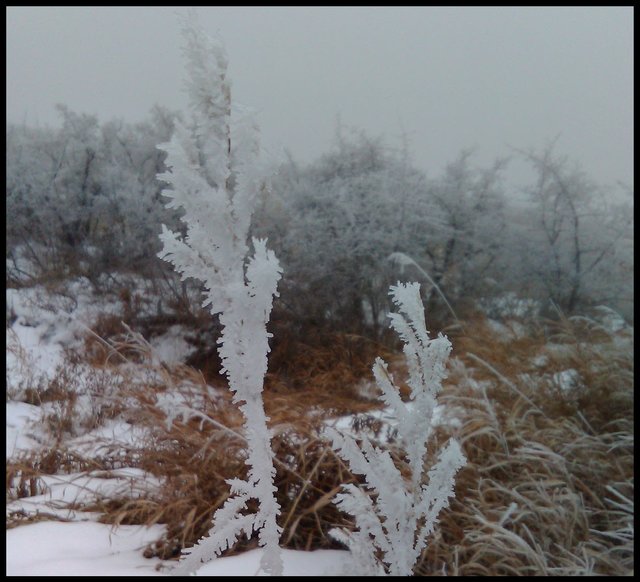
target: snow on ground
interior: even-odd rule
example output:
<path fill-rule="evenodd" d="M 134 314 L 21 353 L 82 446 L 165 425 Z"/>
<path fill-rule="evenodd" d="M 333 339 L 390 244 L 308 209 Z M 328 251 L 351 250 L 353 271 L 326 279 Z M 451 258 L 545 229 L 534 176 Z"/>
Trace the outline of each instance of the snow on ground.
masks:
<path fill-rule="evenodd" d="M 121 525 L 117 527 L 96 522 L 98 514 L 70 509 L 69 504 L 81 504 L 105 498 L 127 496 L 134 497 L 153 484 L 154 480 L 138 469 L 126 469 L 41 477 L 38 484 L 46 490 L 43 494 L 17 500 L 7 505 L 7 515 L 17 512 L 26 515 L 55 518 L 68 521 L 43 521 L 17 527 L 7 531 L 6 545 L 7 555 L 6 576 L 39 575 L 72 576 L 141 576 L 168 575 L 171 567 L 176 562 L 143 557 L 144 548 L 160 538 L 164 532 L 164 526 L 160 525 L 149 527 Z M 325 550 L 312 552 L 283 550 L 284 572 L 285 576 L 338 575 L 348 567 L 350 554 L 346 551 Z M 199 576 L 233 576 L 266 575 L 258 568 L 262 550 L 253 550 L 235 556 L 220 558 L 204 565 L 195 573 Z"/>
<path fill-rule="evenodd" d="M 183 363 L 196 348 L 184 339 L 185 331 L 185 327 L 178 325 L 173 325 L 163 334 L 153 338 L 150 342 L 155 357 L 162 362 L 169 365 L 174 364 Z"/>
<path fill-rule="evenodd" d="M 41 425 L 42 411 L 40 407 L 22 402 L 8 401 L 6 404 L 6 458 L 15 457 L 20 453 L 31 450 L 40 446 L 46 437 L 41 430 Z"/>
<path fill-rule="evenodd" d="M 67 447 L 72 449 L 84 457 L 91 458 L 100 457 L 104 457 L 118 449 L 124 449 L 135 448 L 147 435 L 147 431 L 145 428 L 128 423 L 121 419 L 112 419 L 104 422 L 104 424 L 87 433 L 67 441 Z"/>
<path fill-rule="evenodd" d="M 162 535 L 164 526 L 157 525 L 148 528 L 139 526 L 119 526 L 115 528 L 109 525 L 91 522 L 59 522 L 47 521 L 18 527 L 7 531 L 6 547 L 7 551 L 6 576 L 158 576 L 169 575 L 169 570 L 175 562 L 143 558 L 142 551 L 147 544 L 151 543 Z M 349 565 L 349 552 L 336 550 L 321 550 L 310 552 L 283 550 L 284 576 L 319 576 L 339 575 Z M 242 576 L 265 575 L 259 567 L 262 550 L 256 549 L 234 556 L 216 559 L 204 565 L 196 572 L 196 576 Z"/>
<path fill-rule="evenodd" d="M 143 550 L 147 545 L 161 538 L 165 527 L 113 526 L 97 523 L 99 514 L 81 509 L 109 498 L 136 498 L 160 484 L 157 479 L 139 469 L 121 466 L 115 470 L 39 476 L 29 496 L 7 502 L 7 516 L 60 520 L 22 524 L 7 531 L 7 575 L 167 575 L 173 562 L 143 558 Z M 46 427 L 47 416 L 55 413 L 53 402 L 44 402 L 39 406 L 19 401 L 28 388 L 43 389 L 59 372 L 60 365 L 65 363 L 65 350 L 79 348 L 99 314 L 121 314 L 123 304 L 117 299 L 96 299 L 88 280 L 69 281 L 65 295 L 50 295 L 41 287 L 7 290 L 7 399 L 6 460 L 16 459 L 50 445 L 51 436 Z M 145 437 L 145 430 L 120 417 L 106 420 L 94 428 L 82 427 L 82 416 L 89 418 L 104 397 L 122 382 L 150 382 L 155 367 L 139 368 L 131 362 L 119 367 L 120 373 L 77 364 L 65 385 L 76 391 L 73 434 L 66 435 L 63 447 L 86 459 L 116 458 L 118 451 L 134 449 Z M 350 555 L 348 551 L 323 551 L 307 552 L 282 550 L 286 576 L 339 575 L 348 570 Z M 392 440 L 397 421 L 387 407 L 361 415 L 345 415 L 327 422 L 341 431 L 356 436 L 366 433 L 381 442 Z M 152 364 L 177 364 L 185 361 L 193 348 L 184 339 L 186 329 L 174 325 L 162 335 L 148 339 Z M 201 567 L 197 576 L 265 575 L 259 568 L 261 550 L 257 549 L 238 555 L 217 559 Z M 194 386 L 191 391 L 186 384 L 179 390 L 168 390 L 155 394 L 157 407 L 174 414 L 186 406 L 196 406 L 203 397 L 202 386 Z M 436 406 L 433 420 L 435 425 L 459 425 L 455 411 Z M 369 382 L 359 387 L 363 398 L 376 399 L 378 389 Z M 208 399 L 216 397 L 212 387 Z M 20 477 L 15 475 L 14 491 Z"/>
<path fill-rule="evenodd" d="M 567 369 L 554 374 L 552 380 L 553 384 L 562 392 L 567 392 L 579 386 L 581 382 L 581 377 L 578 371 L 574 369 Z"/>
<path fill-rule="evenodd" d="M 525 325 L 515 320 L 507 320 L 504 324 L 498 321 L 490 318 L 486 320 L 488 326 L 499 340 L 506 343 L 525 337 L 527 334 L 527 329 Z"/>
<path fill-rule="evenodd" d="M 7 555 L 6 576 L 144 576 L 163 575 L 154 569 L 163 562 L 158 559 L 148 559 L 142 556 L 143 547 L 161 537 L 164 526 L 155 526 L 148 528 L 137 526 L 121 526 L 114 528 L 108 525 L 91 522 L 64 522 L 44 521 L 7 530 L 6 545 Z"/>
<path fill-rule="evenodd" d="M 334 550 L 319 550 L 311 552 L 289 550 L 283 549 L 284 576 L 325 576 L 340 575 L 345 571 L 349 571 L 350 553 L 346 551 Z M 197 572 L 196 576 L 241 576 L 268 575 L 260 569 L 259 564 L 263 550 L 257 549 L 236 556 L 232 556 L 210 562 L 202 566 Z"/>
<path fill-rule="evenodd" d="M 364 433 L 380 443 L 386 443 L 393 438 L 398 421 L 390 407 L 370 411 L 365 414 L 353 415 L 346 415 L 325 421 L 326 426 L 330 426 L 343 434 L 356 438 L 361 438 Z M 436 405 L 433 411 L 432 426 L 447 426 L 456 427 L 460 425 L 460 420 L 456 418 L 443 405 Z M 406 406 L 409 410 L 413 408 L 413 403 L 407 401 Z"/>
<path fill-rule="evenodd" d="M 6 364 L 7 392 L 10 396 L 17 396 L 23 393 L 26 389 L 35 387 L 54 378 L 60 365 L 64 363 L 64 350 L 79 346 L 96 317 L 102 313 L 118 313 L 121 307 L 120 302 L 103 300 L 98 302 L 93 295 L 90 284 L 86 279 L 79 279 L 68 283 L 64 294 L 50 294 L 42 286 L 20 289 L 6 289 L 7 326 L 6 330 L 7 360 Z"/>
<path fill-rule="evenodd" d="M 540 302 L 534 299 L 519 297 L 515 292 L 507 292 L 498 296 L 480 300 L 476 306 L 489 317 L 497 317 L 501 319 L 516 318 L 525 318 L 534 316 L 539 313 L 541 306 Z"/>
<path fill-rule="evenodd" d="M 15 500 L 6 505 L 7 516 L 15 513 L 24 516 L 29 516 L 44 512 L 67 519 L 85 519 L 94 518 L 92 514 L 69 509 L 70 506 L 75 507 L 87 506 L 103 500 L 127 498 L 136 499 L 161 483 L 156 478 L 137 468 L 128 467 L 109 471 L 97 470 L 88 472 L 39 476 L 36 484 L 43 493 Z"/>
<path fill-rule="evenodd" d="M 56 413 L 56 402 L 42 402 L 36 405 L 22 401 L 29 390 L 41 393 L 60 372 L 61 366 L 66 366 L 65 389 L 76 391 L 73 431 L 58 445 L 86 459 L 115 456 L 121 450 L 134 448 L 145 436 L 145 431 L 121 418 L 110 419 L 91 429 L 83 425 L 83 418 L 91 416 L 113 388 L 123 381 L 147 382 L 151 368 L 137 370 L 126 363 L 121 369 L 126 378 L 110 370 L 100 370 L 78 363 L 70 371 L 64 350 L 78 348 L 99 315 L 122 313 L 122 302 L 117 299 L 96 298 L 88 280 L 67 281 L 64 294 L 50 294 L 45 288 L 7 289 L 7 350 L 6 461 L 16 461 L 52 445 L 52 435 L 47 426 L 47 418 Z M 173 562 L 144 558 L 145 547 L 161 538 L 164 532 L 162 524 L 149 527 L 122 525 L 117 527 L 96 522 L 101 514 L 81 509 L 107 499 L 134 499 L 160 484 L 159 480 L 137 468 L 121 467 L 117 469 L 39 476 L 29 482 L 31 496 L 10 500 L 6 504 L 6 516 L 37 520 L 33 523 L 24 523 L 7 531 L 7 575 L 104 576 L 150 576 L 167 575 Z M 331 551 L 303 552 L 284 550 L 285 575 L 295 576 L 338 574 L 349 560 L 349 551 Z M 260 549 L 239 555 L 217 559 L 203 566 L 196 574 L 202 576 L 264 575 L 259 569 Z M 150 340 L 154 363 L 174 364 L 183 362 L 193 348 L 184 340 L 184 329 L 173 325 L 166 333 Z M 197 405 L 202 386 L 190 391 L 160 393 L 158 405 L 173 409 L 186 404 Z M 8 491 L 15 493 L 20 482 L 20 472 L 13 475 Z"/>
<path fill-rule="evenodd" d="M 96 522 L 100 514 L 81 509 L 108 498 L 134 499 L 160 484 L 157 479 L 139 469 L 118 465 L 118 469 L 40 476 L 30 484 L 31 496 L 7 501 L 7 515 L 37 520 L 6 531 L 7 575 L 166 576 L 175 562 L 143 557 L 145 547 L 161 538 L 164 532 L 162 524 L 149 527 L 122 525 L 116 527 Z M 65 295 L 51 295 L 42 287 L 27 289 L 7 289 L 7 360 L 6 459 L 15 460 L 50 445 L 51 437 L 46 425 L 47 415 L 54 413 L 52 401 L 37 406 L 20 400 L 30 388 L 42 389 L 57 373 L 64 360 L 65 349 L 78 347 L 99 314 L 122 312 L 122 304 L 118 299 L 96 301 L 88 281 L 82 279 L 68 282 Z M 115 456 L 119 451 L 132 448 L 144 438 L 144 431 L 122 418 L 112 418 L 93 428 L 77 425 L 63 443 L 66 448 L 87 459 Z M 89 415 L 109 388 L 123 381 L 151 382 L 152 378 L 141 376 L 154 373 L 152 368 L 136 370 L 133 364 L 124 364 L 120 370 L 126 377 L 77 365 L 71 384 L 77 392 L 76 413 Z M 350 552 L 325 550 L 312 552 L 283 550 L 284 574 L 290 576 L 337 575 L 349 570 Z M 366 432 L 383 442 L 392 437 L 396 421 L 386 408 L 363 415 L 346 415 L 332 420 L 331 424 L 343 432 L 357 435 Z M 234 556 L 219 558 L 202 566 L 195 575 L 201 576 L 265 575 L 259 568 L 261 550 L 257 549 Z M 184 361 L 191 349 L 180 326 L 174 326 L 164 334 L 150 340 L 153 360 L 170 365 Z M 599 320 L 602 329 L 612 335 L 612 345 L 601 349 L 633 349 L 633 331 L 613 311 L 602 308 Z M 194 386 L 193 390 L 167 391 L 157 394 L 158 408 L 176 411 L 187 405 L 195 407 L 202 396 L 202 386 Z M 546 379 L 563 391 L 569 390 L 581 380 L 577 371 L 569 367 L 546 376 L 523 374 L 521 379 L 536 383 Z M 543 352 L 532 357 L 533 367 L 545 367 L 550 360 L 568 360 L 578 346 L 548 342 Z M 489 382 L 473 379 L 473 368 L 467 368 L 459 358 L 450 358 L 451 367 L 459 380 L 484 393 Z M 517 339 L 522 333 L 521 326 L 489 320 L 489 327 L 506 341 Z M 434 423 L 456 425 L 455 411 L 438 406 L 434 412 Z M 376 387 L 366 383 L 360 386 L 362 397 L 376 398 Z M 514 301 L 516 314 L 536 307 Z M 20 477 L 18 473 L 8 489 L 15 491 Z M 507 300 L 498 311 L 514 308 Z"/>

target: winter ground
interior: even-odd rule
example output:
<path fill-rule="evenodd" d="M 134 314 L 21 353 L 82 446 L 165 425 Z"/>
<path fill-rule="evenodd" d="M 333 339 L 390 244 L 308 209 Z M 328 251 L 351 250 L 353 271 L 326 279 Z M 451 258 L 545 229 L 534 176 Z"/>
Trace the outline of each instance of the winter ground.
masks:
<path fill-rule="evenodd" d="M 172 562 L 143 556 L 143 549 L 162 536 L 165 525 L 147 527 L 98 523 L 99 513 L 82 509 L 112 498 L 136 498 L 149 489 L 158 486 L 157 479 L 136 468 L 123 466 L 114 470 L 99 470 L 40 476 L 30 484 L 29 494 L 7 496 L 6 514 L 8 519 L 18 516 L 27 523 L 7 530 L 7 575 L 98 576 L 150 576 L 167 575 Z M 15 462 L 54 445 L 50 419 L 59 413 L 54 402 L 30 403 L 23 401 L 29 390 L 44 386 L 58 375 L 65 362 L 65 350 L 81 349 L 82 342 L 98 315 L 121 312 L 122 306 L 117 299 L 96 301 L 86 280 L 71 281 L 64 295 L 50 294 L 42 287 L 7 291 L 7 347 L 6 460 Z M 86 458 L 98 458 L 130 445 L 142 436 L 142 429 L 122 418 L 110 419 L 91 429 L 82 420 L 94 412 L 97 394 L 90 384 L 95 371 L 80 367 L 73 382 L 77 393 L 74 434 L 55 444 Z M 284 574 L 290 576 L 329 575 L 339 574 L 348 559 L 348 552 L 327 550 L 308 552 L 283 550 Z M 257 549 L 234 556 L 220 558 L 203 566 L 195 575 L 208 576 L 264 575 L 259 566 L 261 550 Z M 190 350 L 177 325 L 154 341 L 153 354 L 164 363 L 181 362 Z"/>
<path fill-rule="evenodd" d="M 61 420 L 66 418 L 59 401 L 52 399 L 35 400 L 32 394 L 44 394 L 43 387 L 53 384 L 67 363 L 69 351 L 82 350 L 84 341 L 99 315 L 121 313 L 123 306 L 118 298 L 96 298 L 84 279 L 69 282 L 65 293 L 51 294 L 41 287 L 7 290 L 7 341 L 6 460 L 18 466 L 32 455 L 51 449 L 65 450 L 86 460 L 119 459 L 120 452 L 128 450 L 145 437 L 145 429 L 123 414 L 95 422 L 96 412 L 108 400 L 110 392 L 126 382 L 148 382 L 149 370 L 125 364 L 126 378 L 112 369 L 94 369 L 81 361 L 63 379 L 75 391 L 72 414 L 63 430 Z M 163 534 L 165 525 L 141 526 L 99 523 L 100 507 L 111 499 L 139 499 L 160 485 L 158 478 L 128 464 L 125 453 L 109 470 L 97 469 L 44 471 L 35 479 L 21 480 L 18 474 L 8 475 L 6 522 L 18 525 L 7 530 L 7 575 L 111 575 L 144 576 L 167 575 L 173 561 L 144 557 L 145 549 Z M 349 552 L 333 550 L 308 552 L 284 550 L 285 576 L 338 575 L 349 564 Z M 260 550 L 252 550 L 238 555 L 220 558 L 201 567 L 196 575 L 223 576 L 264 574 L 259 571 Z M 183 361 L 190 349 L 179 326 L 174 326 L 150 342 L 153 361 L 164 365 Z M 561 391 L 572 391 L 581 380 L 575 369 L 568 367 L 552 373 L 548 380 Z M 531 355 L 532 369 L 545 366 L 548 359 L 562 353 L 567 346 L 548 342 L 544 354 Z M 508 327 L 491 319 L 488 324 L 507 341 L 525 333 L 517 325 Z M 618 332 L 623 324 L 614 315 L 605 313 L 601 323 L 611 332 Z M 346 433 L 353 427 L 353 416 L 335 416 L 332 424 Z M 392 430 L 395 421 L 384 408 L 370 414 Z M 455 426 L 458 421 L 452 412 L 438 409 L 437 421 Z M 184 396 L 169 391 L 163 394 L 164 405 L 170 409 Z M 466 381 L 481 393 L 488 387 L 486 381 L 478 382 L 469 376 Z M 370 393 L 370 387 L 362 385 L 362 393 Z M 530 377 L 524 373 L 521 378 L 525 383 Z M 454 359 L 451 367 L 462 365 Z M 622 334 L 620 341 L 631 342 Z"/>
<path fill-rule="evenodd" d="M 146 527 L 122 525 L 116 528 L 91 521 L 77 521 L 65 523 L 45 521 L 12 529 L 7 532 L 7 576 L 159 576 L 168 575 L 167 563 L 156 558 L 148 559 L 142 556 L 142 549 L 161 535 L 162 526 Z M 284 576 L 325 576 L 339 574 L 348 557 L 348 552 L 327 550 L 311 552 L 301 552 L 284 549 L 283 554 Z M 218 559 L 203 566 L 196 572 L 196 576 L 242 576 L 265 575 L 259 567 L 261 550 L 251 550 L 240 555 Z"/>

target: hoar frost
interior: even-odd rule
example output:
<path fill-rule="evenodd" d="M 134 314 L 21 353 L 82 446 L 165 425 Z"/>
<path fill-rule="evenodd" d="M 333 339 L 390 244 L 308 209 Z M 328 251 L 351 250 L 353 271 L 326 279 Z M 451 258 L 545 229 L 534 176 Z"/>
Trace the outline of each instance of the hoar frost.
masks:
<path fill-rule="evenodd" d="M 411 407 L 404 403 L 385 362 L 380 358 L 376 359 L 373 370 L 376 381 L 382 393 L 381 397 L 397 416 L 399 445 L 405 453 L 411 476 L 408 481 L 404 479 L 388 451 L 377 447 L 365 435 L 360 445 L 350 436 L 328 429 L 335 450 L 349 464 L 352 472 L 366 476 L 366 488 L 375 491 L 377 498 L 375 503 L 369 494 L 352 484 L 343 486 L 344 492 L 336 496 L 337 506 L 355 517 L 356 531 L 332 530 L 332 535 L 350 548 L 355 561 L 354 570 L 363 575 L 405 575 L 411 575 L 413 566 L 426 544 L 426 539 L 434 530 L 440 511 L 447 506 L 454 493 L 454 475 L 467 462 L 456 440 L 450 440 L 425 478 L 424 465 L 437 396 L 446 373 L 446 361 L 451 349 L 450 341 L 443 335 L 431 340 L 425 326 L 424 313 L 418 283 L 399 284 L 391 288 L 390 294 L 399 312 L 390 314 L 391 325 L 404 342 L 404 352 L 408 366 Z"/>
<path fill-rule="evenodd" d="M 163 226 L 161 257 L 172 263 L 183 279 L 191 277 L 204 282 L 205 302 L 213 315 L 219 314 L 223 329 L 219 342 L 219 352 L 234 400 L 244 414 L 248 472 L 246 480 L 230 479 L 231 495 L 214 516 L 212 530 L 194 547 L 183 550 L 183 558 L 172 573 L 181 574 L 192 572 L 235 543 L 238 536 L 244 534 L 248 537 L 257 532 L 259 543 L 264 549 L 261 565 L 263 570 L 274 575 L 283 573 L 279 541 L 281 529 L 275 521 L 280 509 L 275 496 L 273 454 L 262 398 L 263 380 L 267 369 L 268 335 L 266 328 L 281 271 L 274 253 L 267 249 L 265 240 L 253 239 L 253 255 L 249 258 L 248 233 L 253 209 L 264 178 L 258 163 L 259 148 L 255 125 L 246 113 L 240 116 L 231 106 L 230 87 L 227 77 L 227 57 L 221 44 L 208 37 L 192 22 L 184 27 L 185 48 L 188 76 L 187 86 L 193 123 L 188 127 L 178 123 L 173 139 L 159 147 L 167 152 L 166 166 L 171 169 L 157 177 L 171 185 L 162 193 L 171 199 L 167 206 L 184 210 L 182 220 L 188 229 L 184 238 Z M 249 499 L 258 500 L 257 513 L 246 513 Z"/>
<path fill-rule="evenodd" d="M 249 257 L 248 234 L 252 212 L 264 178 L 257 161 L 259 150 L 255 126 L 248 115 L 232 110 L 225 50 L 193 24 L 187 24 L 184 30 L 192 124 L 188 126 L 178 124 L 172 141 L 159 147 L 167 152 L 167 172 L 158 176 L 171 186 L 162 193 L 171 199 L 167 207 L 182 209 L 187 235 L 181 236 L 163 227 L 161 257 L 172 263 L 183 278 L 192 277 L 205 283 L 205 306 L 219 316 L 223 328 L 218 348 L 235 402 L 244 414 L 248 472 L 247 479 L 229 479 L 230 497 L 215 514 L 211 531 L 196 546 L 183 550 L 183 557 L 173 574 L 191 573 L 235 543 L 241 533 L 249 537 L 255 532 L 264 550 L 260 565 L 265 572 L 278 576 L 283 572 L 279 540 L 281 529 L 275 521 L 280 509 L 275 496 L 273 455 L 262 396 L 269 346 L 266 328 L 281 272 L 275 253 L 267 249 L 265 240 L 253 239 L 253 255 Z M 366 487 L 378 493 L 376 501 L 352 484 L 336 497 L 338 506 L 355 517 L 357 529 L 354 533 L 334 529 L 333 535 L 350 547 L 358 573 L 408 575 L 437 523 L 438 515 L 453 494 L 454 475 L 466 461 L 456 440 L 450 440 L 425 480 L 424 465 L 434 409 L 451 346 L 446 337 L 428 338 L 418 283 L 393 286 L 390 293 L 400 312 L 391 314 L 391 324 L 405 344 L 404 351 L 408 365 L 411 406 L 405 405 L 384 361 L 377 358 L 373 371 L 383 399 L 398 417 L 398 437 L 412 475 L 406 482 L 388 451 L 378 448 L 365 438 L 360 446 L 350 437 L 330 430 L 333 446 L 354 472 L 366 476 Z M 174 410 L 170 417 L 203 416 L 199 411 Z M 258 500 L 256 513 L 248 513 L 248 501 Z"/>

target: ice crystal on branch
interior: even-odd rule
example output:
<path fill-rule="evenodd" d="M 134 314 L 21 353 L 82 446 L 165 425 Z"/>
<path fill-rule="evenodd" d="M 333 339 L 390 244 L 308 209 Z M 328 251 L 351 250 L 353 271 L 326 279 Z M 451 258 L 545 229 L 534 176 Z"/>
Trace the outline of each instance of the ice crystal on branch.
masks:
<path fill-rule="evenodd" d="M 352 472 L 366 476 L 366 487 L 377 494 L 376 502 L 365 492 L 353 485 L 345 485 L 343 493 L 336 496 L 338 507 L 355 517 L 357 530 L 351 533 L 344 530 L 333 530 L 333 535 L 348 546 L 354 557 L 356 571 L 361 574 L 380 575 L 411 575 L 413 567 L 437 522 L 440 511 L 449 505 L 449 497 L 454 496 L 454 480 L 456 472 L 465 464 L 466 460 L 458 443 L 453 438 L 439 454 L 437 461 L 425 476 L 424 466 L 437 396 L 446 373 L 446 361 L 451 349 L 450 341 L 443 335 L 431 340 L 425 325 L 424 313 L 418 283 L 400 284 L 391 287 L 390 294 L 399 311 L 390 315 L 391 325 L 404 342 L 404 350 L 409 372 L 410 402 L 405 404 L 384 360 L 377 358 L 372 369 L 384 401 L 393 411 L 398 421 L 398 442 L 406 456 L 405 460 L 410 470 L 410 480 L 405 480 L 389 452 L 376 446 L 365 436 L 360 445 L 351 437 L 330 429 L 334 450 L 349 464 Z"/>
<path fill-rule="evenodd" d="M 254 205 L 264 180 L 259 163 L 259 147 L 255 125 L 247 113 L 238 114 L 232 107 L 226 55 L 222 45 L 209 37 L 192 21 L 184 26 L 185 50 L 188 76 L 187 87 L 192 118 L 191 124 L 178 126 L 171 142 L 158 146 L 167 152 L 166 164 L 169 170 L 158 176 L 170 186 L 162 193 L 170 199 L 168 207 L 182 209 L 187 234 L 182 236 L 164 227 L 160 236 L 163 244 L 162 258 L 171 262 L 183 278 L 191 277 L 204 283 L 205 305 L 214 315 L 219 314 L 223 329 L 219 342 L 219 352 L 234 400 L 244 415 L 248 473 L 247 480 L 230 479 L 231 494 L 226 503 L 215 513 L 211 532 L 194 547 L 183 550 L 183 558 L 172 573 L 179 574 L 191 572 L 234 544 L 239 535 L 251 536 L 255 532 L 264 551 L 261 566 L 266 572 L 276 575 L 283 573 L 279 545 L 280 529 L 275 521 L 280 509 L 275 497 L 273 455 L 262 398 L 263 380 L 267 369 L 268 335 L 266 328 L 281 272 L 275 253 L 267 249 L 265 240 L 253 239 L 253 255 L 249 256 L 248 234 Z M 247 504 L 250 499 L 258 500 L 257 512 L 249 514 Z M 190 413 L 180 410 L 182 417 Z"/>

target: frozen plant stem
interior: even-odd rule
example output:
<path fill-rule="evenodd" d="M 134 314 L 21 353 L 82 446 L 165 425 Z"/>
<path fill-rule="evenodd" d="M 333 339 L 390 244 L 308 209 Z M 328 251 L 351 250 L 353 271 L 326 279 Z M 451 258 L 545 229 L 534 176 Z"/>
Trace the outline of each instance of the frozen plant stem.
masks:
<path fill-rule="evenodd" d="M 405 480 L 388 451 L 375 446 L 365 435 L 360 445 L 350 436 L 328 429 L 335 450 L 349 464 L 352 472 L 366 476 L 366 487 L 378 494 L 375 503 L 368 494 L 352 484 L 344 486 L 344 492 L 336 496 L 337 505 L 355 518 L 356 531 L 332 530 L 333 536 L 350 548 L 354 559 L 354 571 L 361 575 L 411 575 L 416 561 L 426 545 L 426 539 L 434 530 L 440 511 L 449 505 L 449 497 L 454 496 L 454 475 L 467 462 L 457 441 L 451 439 L 439 454 L 438 459 L 425 477 L 424 465 L 437 396 L 446 373 L 446 361 L 451 349 L 450 341 L 444 335 L 430 340 L 425 324 L 423 307 L 418 283 L 398 284 L 389 291 L 400 313 L 390 313 L 391 325 L 402 339 L 409 373 L 408 384 L 411 390 L 409 404 L 403 401 L 385 362 L 377 357 L 373 371 L 384 401 L 392 410 L 398 422 L 398 441 L 406 456 L 405 460 L 410 470 L 410 478 Z"/>
<path fill-rule="evenodd" d="M 190 126 L 178 124 L 171 142 L 157 146 L 167 152 L 166 164 L 169 170 L 158 177 L 170 186 L 162 193 L 170 199 L 169 208 L 183 208 L 187 234 L 183 237 L 163 227 L 161 257 L 172 263 L 183 279 L 191 277 L 204 283 L 205 306 L 215 315 L 219 314 L 222 331 L 219 341 L 219 352 L 235 403 L 244 414 L 248 472 L 246 480 L 230 479 L 231 495 L 215 513 L 211 530 L 196 546 L 183 550 L 183 557 L 171 573 L 179 575 L 191 573 L 235 543 L 239 536 L 257 533 L 259 543 L 264 549 L 260 567 L 272 575 L 283 574 L 279 541 L 281 529 L 275 521 L 280 509 L 275 497 L 273 456 L 262 396 L 270 335 L 266 329 L 281 272 L 277 259 L 264 240 L 253 239 L 253 255 L 249 256 L 248 235 L 252 212 L 265 176 L 258 165 L 257 129 L 247 114 L 239 116 L 231 105 L 230 86 L 227 77 L 227 59 L 223 46 L 206 35 L 192 20 L 183 27 L 188 76 L 187 83 L 192 119 Z M 170 411 L 169 418 L 197 416 L 199 411 L 177 409 Z M 247 504 L 251 498 L 257 501 L 257 511 L 249 514 Z"/>

